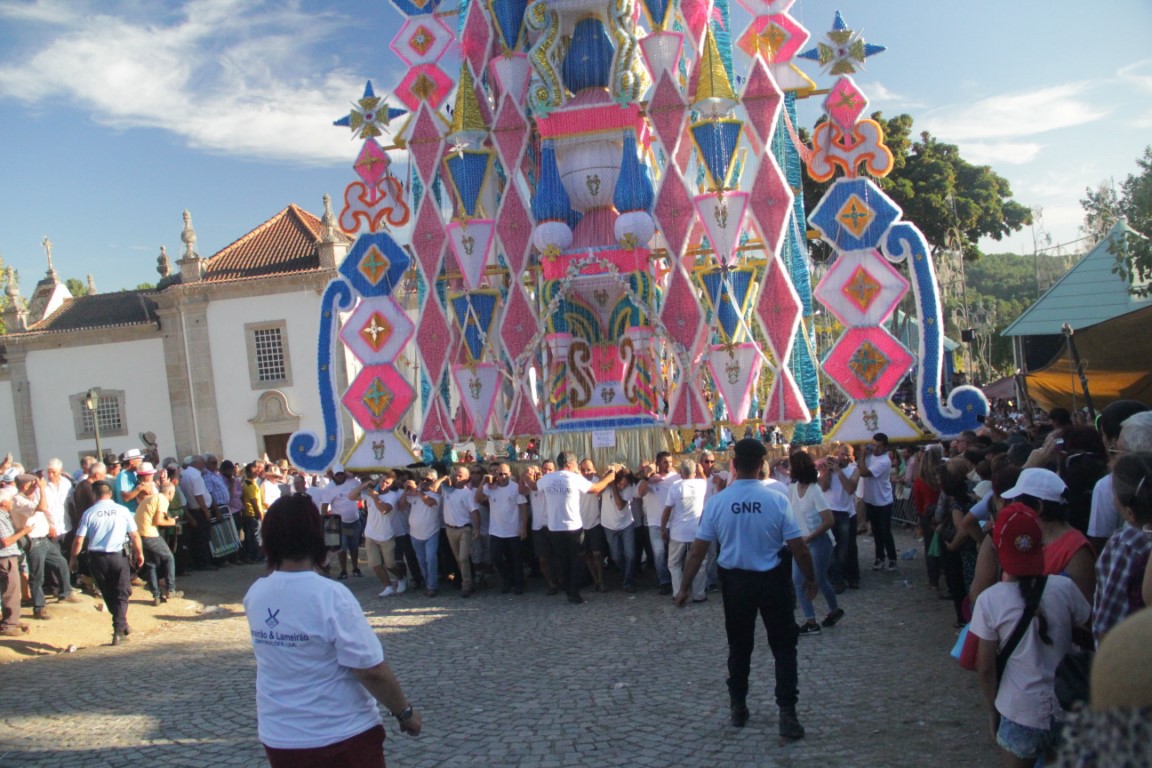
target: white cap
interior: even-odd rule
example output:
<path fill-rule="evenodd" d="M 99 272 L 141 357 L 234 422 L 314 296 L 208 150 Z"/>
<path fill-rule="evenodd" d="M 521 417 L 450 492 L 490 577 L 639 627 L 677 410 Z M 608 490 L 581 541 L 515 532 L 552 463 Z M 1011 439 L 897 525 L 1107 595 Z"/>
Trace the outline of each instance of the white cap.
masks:
<path fill-rule="evenodd" d="M 1067 488 L 1065 482 L 1055 473 L 1047 469 L 1039 468 L 1027 468 L 1021 472 L 1015 486 L 1002 494 L 1003 498 L 1012 499 L 1022 495 L 1028 495 L 1048 502 L 1064 502 L 1063 495 Z"/>
<path fill-rule="evenodd" d="M 18 470 L 14 468 L 10 468 L 1 474 L 0 475 L 0 482 L 10 483 L 14 483 L 18 475 L 20 474 Z"/>
<path fill-rule="evenodd" d="M 344 465 L 340 463 L 334 463 L 331 468 L 333 475 L 347 472 Z"/>

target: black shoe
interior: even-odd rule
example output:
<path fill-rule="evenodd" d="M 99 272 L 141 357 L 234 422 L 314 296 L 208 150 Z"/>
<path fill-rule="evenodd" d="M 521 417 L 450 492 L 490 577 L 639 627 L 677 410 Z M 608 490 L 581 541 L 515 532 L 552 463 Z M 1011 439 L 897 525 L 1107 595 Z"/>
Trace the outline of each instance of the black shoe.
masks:
<path fill-rule="evenodd" d="M 588 601 L 579 594 L 574 595 L 569 595 L 567 599 L 569 603 L 574 604 L 583 604 Z"/>
<path fill-rule="evenodd" d="M 820 634 L 822 630 L 820 625 L 814 621 L 810 622 L 806 622 L 797 629 L 800 636 L 808 635 L 808 636 Z"/>
<path fill-rule="evenodd" d="M 362 572 L 358 569 L 354 569 L 352 572 L 352 576 L 355 577 L 363 577 L 363 576 Z"/>
<path fill-rule="evenodd" d="M 672 587 L 670 584 L 660 585 L 659 594 L 662 595 L 672 595 Z"/>
<path fill-rule="evenodd" d="M 348 575 L 346 571 L 341 571 L 338 576 L 338 580 L 346 580 L 348 579 Z"/>
<path fill-rule="evenodd" d="M 749 710 L 744 702 L 732 702 L 730 705 L 730 719 L 731 725 L 738 728 L 742 728 L 748 722 L 750 715 Z"/>
<path fill-rule="evenodd" d="M 781 738 L 791 740 L 797 740 L 805 737 L 805 730 L 799 721 L 796 713 L 795 706 L 785 706 L 780 708 L 779 733 Z"/>
<path fill-rule="evenodd" d="M 163 602 L 162 598 L 158 595 L 154 595 L 151 601 L 152 606 L 157 607 Z"/>
<path fill-rule="evenodd" d="M 844 617 L 845 613 L 843 609 L 837 608 L 837 609 L 829 613 L 822 622 L 822 627 L 830 628 L 834 626 L 838 621 Z"/>

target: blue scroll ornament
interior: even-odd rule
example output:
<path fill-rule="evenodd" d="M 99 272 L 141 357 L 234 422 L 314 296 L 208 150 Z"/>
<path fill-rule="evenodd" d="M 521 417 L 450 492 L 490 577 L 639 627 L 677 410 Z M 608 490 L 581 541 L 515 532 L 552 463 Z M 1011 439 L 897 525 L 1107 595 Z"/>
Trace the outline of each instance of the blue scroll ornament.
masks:
<path fill-rule="evenodd" d="M 915 225 L 907 222 L 899 222 L 890 227 L 882 239 L 882 248 L 887 260 L 897 263 L 904 260 L 911 254 L 910 270 L 920 324 L 919 335 L 919 379 L 917 389 L 917 398 L 920 415 L 931 429 L 944 437 L 952 437 L 963 431 L 977 429 L 989 411 L 988 401 L 980 390 L 972 386 L 960 386 L 952 389 L 945 406 L 941 401 L 940 392 L 943 363 L 943 321 L 933 261 L 925 238 Z"/>
<path fill-rule="evenodd" d="M 288 451 L 293 464 L 304 471 L 319 473 L 325 471 L 334 461 L 341 444 L 341 435 L 334 389 L 333 349 L 337 340 L 338 322 L 337 311 L 351 309 L 354 302 L 353 288 L 343 279 L 337 278 L 330 281 L 322 297 L 317 360 L 318 385 L 325 436 L 323 440 L 314 432 L 300 431 L 292 434 L 289 440 Z"/>

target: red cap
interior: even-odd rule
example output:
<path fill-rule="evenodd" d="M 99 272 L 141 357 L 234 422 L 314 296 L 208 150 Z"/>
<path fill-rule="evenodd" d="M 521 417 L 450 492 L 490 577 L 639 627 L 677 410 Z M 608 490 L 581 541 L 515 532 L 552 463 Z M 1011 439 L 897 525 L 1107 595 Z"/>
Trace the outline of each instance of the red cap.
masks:
<path fill-rule="evenodd" d="M 999 560 L 1004 572 L 1016 576 L 1036 576 L 1044 574 L 1043 536 L 1036 514 L 1032 509 L 1021 503 L 1013 503 L 1001 510 L 996 520 L 993 534 Z"/>

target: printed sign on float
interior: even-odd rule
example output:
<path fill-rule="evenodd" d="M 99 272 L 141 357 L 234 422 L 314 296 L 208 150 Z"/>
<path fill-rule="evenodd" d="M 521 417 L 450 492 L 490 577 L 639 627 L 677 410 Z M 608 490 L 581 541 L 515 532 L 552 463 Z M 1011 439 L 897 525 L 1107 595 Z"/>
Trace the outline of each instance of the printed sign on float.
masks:
<path fill-rule="evenodd" d="M 596 430 L 592 432 L 592 448 L 611 448 L 616 446 L 616 441 L 615 430 Z"/>

